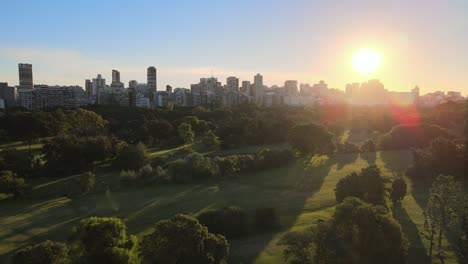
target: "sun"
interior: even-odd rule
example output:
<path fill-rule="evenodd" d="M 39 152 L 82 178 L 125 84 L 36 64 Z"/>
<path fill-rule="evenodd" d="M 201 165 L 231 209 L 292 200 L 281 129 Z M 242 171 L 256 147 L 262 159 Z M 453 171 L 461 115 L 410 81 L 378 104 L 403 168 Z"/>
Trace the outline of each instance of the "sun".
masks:
<path fill-rule="evenodd" d="M 370 74 L 376 71 L 380 65 L 381 61 L 381 58 L 379 53 L 371 49 L 363 49 L 354 55 L 352 59 L 352 62 L 354 69 L 364 74 Z"/>

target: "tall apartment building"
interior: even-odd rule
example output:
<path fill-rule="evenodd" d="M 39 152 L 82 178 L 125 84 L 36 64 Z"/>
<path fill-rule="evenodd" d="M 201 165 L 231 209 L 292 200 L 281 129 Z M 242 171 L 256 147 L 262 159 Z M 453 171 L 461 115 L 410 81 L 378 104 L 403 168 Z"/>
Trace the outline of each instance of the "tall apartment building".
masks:
<path fill-rule="evenodd" d="M 99 75 L 98 73 L 97 78 L 93 78 L 92 83 L 92 95 L 98 95 L 100 89 L 104 89 L 106 85 L 106 80 L 103 78 L 102 77 L 100 73 Z"/>
<path fill-rule="evenodd" d="M 120 81 L 120 72 L 117 70 L 112 70 L 112 81 L 111 86 L 113 87 L 120 88 L 124 88 L 124 84 Z"/>
<path fill-rule="evenodd" d="M 2 99 L 3 100 L 4 108 L 7 109 L 11 108 L 15 106 L 16 106 L 16 102 L 15 87 L 11 87 L 7 85 L 9 84 L 5 82 L 6 83 L 0 83 L 0 99 Z"/>
<path fill-rule="evenodd" d="M 239 90 L 239 78 L 235 77 L 228 77 L 227 80 L 226 85 L 228 93 L 229 92 L 238 92 Z"/>
<path fill-rule="evenodd" d="M 157 69 L 153 66 L 151 66 L 147 68 L 147 84 L 149 91 L 150 94 L 152 94 L 157 91 Z"/>
<path fill-rule="evenodd" d="M 262 103 L 263 99 L 264 92 L 263 81 L 263 76 L 259 74 L 258 74 L 254 76 L 254 97 L 256 102 L 258 103 Z"/>
<path fill-rule="evenodd" d="M 19 88 L 22 89 L 33 89 L 33 79 L 32 64 L 28 64 L 20 63 L 18 64 L 19 76 Z"/>
<path fill-rule="evenodd" d="M 92 80 L 86 79 L 85 82 L 85 88 L 86 96 L 89 97 L 93 94 L 93 85 L 91 81 Z"/>
<path fill-rule="evenodd" d="M 288 94 L 297 94 L 298 92 L 298 84 L 297 80 L 287 80 L 284 85 L 285 89 Z"/>
<path fill-rule="evenodd" d="M 250 96 L 252 95 L 251 92 L 251 85 L 250 81 L 242 81 L 242 85 L 241 89 L 240 89 L 243 94 Z"/>

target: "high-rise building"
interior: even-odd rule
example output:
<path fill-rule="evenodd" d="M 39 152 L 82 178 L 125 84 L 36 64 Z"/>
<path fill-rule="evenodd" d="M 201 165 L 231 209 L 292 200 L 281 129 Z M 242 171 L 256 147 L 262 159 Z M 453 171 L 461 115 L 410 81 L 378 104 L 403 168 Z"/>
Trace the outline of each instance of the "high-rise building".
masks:
<path fill-rule="evenodd" d="M 242 83 L 241 92 L 245 94 L 246 95 L 251 95 L 251 85 L 250 81 L 243 81 Z"/>
<path fill-rule="evenodd" d="M 227 91 L 232 92 L 238 92 L 239 88 L 239 79 L 236 77 L 228 77 L 226 87 L 227 85 Z"/>
<path fill-rule="evenodd" d="M 147 83 L 150 94 L 152 94 L 157 91 L 157 70 L 154 66 L 150 66 L 147 70 Z"/>
<path fill-rule="evenodd" d="M 3 99 L 4 104 L 4 108 L 7 109 L 14 107 L 16 104 L 15 92 L 15 88 L 13 87 L 8 86 L 8 83 L 4 82 L 6 83 L 0 83 L 0 99 Z"/>
<path fill-rule="evenodd" d="M 93 94 L 93 85 L 91 81 L 92 80 L 86 79 L 85 82 L 85 88 L 86 96 L 89 97 Z"/>
<path fill-rule="evenodd" d="M 118 70 L 114 70 L 113 68 L 112 73 L 112 83 L 120 83 L 120 72 Z"/>
<path fill-rule="evenodd" d="M 288 80 L 286 81 L 284 86 L 287 93 L 292 94 L 296 94 L 298 92 L 297 81 L 298 80 Z"/>
<path fill-rule="evenodd" d="M 264 90 L 263 83 L 263 76 L 259 74 L 258 74 L 254 76 L 254 93 L 255 101 L 258 103 L 262 103 L 263 99 Z"/>
<path fill-rule="evenodd" d="M 135 80 L 131 80 L 130 82 L 129 80 L 129 88 L 133 88 L 136 89 L 138 84 L 139 83 Z"/>
<path fill-rule="evenodd" d="M 97 77 L 92 80 L 92 95 L 97 95 L 99 94 L 99 90 L 104 89 L 106 85 L 106 80 L 103 78 L 102 78 L 101 74 L 98 74 Z"/>
<path fill-rule="evenodd" d="M 22 89 L 33 89 L 33 79 L 32 64 L 28 64 L 20 63 L 18 64 L 19 76 L 19 88 Z"/>
<path fill-rule="evenodd" d="M 166 92 L 171 93 L 172 93 L 172 86 L 168 85 L 166 85 Z"/>

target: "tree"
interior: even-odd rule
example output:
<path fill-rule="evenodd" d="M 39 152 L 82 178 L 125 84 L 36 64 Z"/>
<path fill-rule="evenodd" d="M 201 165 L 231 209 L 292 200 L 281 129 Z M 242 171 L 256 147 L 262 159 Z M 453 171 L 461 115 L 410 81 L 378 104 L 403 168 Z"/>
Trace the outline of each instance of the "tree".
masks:
<path fill-rule="evenodd" d="M 193 132 L 191 127 L 190 124 L 184 123 L 183 123 L 179 125 L 178 130 L 179 136 L 183 139 L 185 144 L 189 144 L 193 142 L 194 140 L 194 132 Z"/>
<path fill-rule="evenodd" d="M 360 150 L 362 152 L 374 152 L 376 151 L 376 147 L 373 141 L 371 140 L 367 140 L 361 145 Z"/>
<path fill-rule="evenodd" d="M 221 143 L 219 139 L 213 132 L 209 131 L 210 132 L 206 132 L 202 140 L 203 143 L 208 150 L 210 150 L 214 151 L 219 149 Z"/>
<path fill-rule="evenodd" d="M 384 204 L 384 198 L 385 192 L 384 181 L 380 173 L 380 170 L 375 166 L 371 166 L 361 170 L 359 174 L 354 172 L 339 180 L 336 186 L 335 190 L 335 194 L 337 202 L 341 203 L 345 198 L 350 196 L 359 198 L 367 202 L 374 204 Z"/>
<path fill-rule="evenodd" d="M 404 179 L 402 178 L 401 178 L 394 180 L 392 183 L 392 187 L 391 192 L 390 194 L 394 205 L 397 204 L 401 204 L 401 202 L 406 195 L 407 193 L 407 185 Z"/>
<path fill-rule="evenodd" d="M 285 247 L 283 251 L 285 259 L 291 261 L 292 264 L 321 264 L 334 263 L 333 250 L 336 249 L 331 247 L 333 242 L 334 236 L 331 226 L 331 222 L 321 222 L 314 227 L 301 231 L 292 231 L 285 234 L 280 240 L 278 244 Z"/>
<path fill-rule="evenodd" d="M 117 263 L 139 263 L 138 253 L 136 253 L 137 243 L 136 237 L 127 233 L 127 229 L 124 223 L 119 218 L 106 218 L 92 217 L 80 221 L 78 225 L 72 229 L 70 237 L 71 247 L 70 256 L 78 263 L 106 263 L 110 264 Z"/>
<path fill-rule="evenodd" d="M 80 185 L 82 193 L 82 194 L 86 195 L 87 194 L 93 190 L 95 185 L 95 181 L 96 179 L 94 173 L 90 172 L 85 172 L 87 173 L 82 174 L 80 178 Z"/>
<path fill-rule="evenodd" d="M 424 212 L 425 221 L 424 226 L 427 234 L 426 238 L 430 241 L 429 257 L 432 259 L 433 251 L 434 247 L 437 246 L 437 255 L 442 262 L 445 255 L 442 245 L 442 240 L 444 232 L 447 232 L 456 222 L 457 210 L 461 201 L 460 195 L 461 191 L 461 185 L 451 176 L 439 175 L 430 190 L 430 194 L 426 208 Z"/>
<path fill-rule="evenodd" d="M 295 148 L 299 150 L 303 153 L 314 153 L 320 148 L 331 144 L 331 140 L 333 135 L 329 132 L 321 125 L 314 123 L 309 123 L 307 124 L 302 124 L 294 126 L 290 132 L 289 137 L 289 143 Z"/>
<path fill-rule="evenodd" d="M 68 256 L 68 249 L 65 243 L 46 241 L 33 246 L 29 246 L 25 248 L 18 251 L 13 257 L 13 264 L 67 264 L 71 262 Z"/>
<path fill-rule="evenodd" d="M 120 170 L 138 170 L 146 164 L 148 160 L 148 156 L 145 145 L 140 143 L 136 145 L 129 144 L 124 146 L 118 153 L 116 157 L 113 162 L 113 167 Z"/>
<path fill-rule="evenodd" d="M 229 246 L 225 238 L 221 235 L 215 235 L 208 232 L 207 228 L 203 226 L 193 217 L 182 215 L 176 215 L 170 219 L 160 221 L 156 224 L 152 233 L 144 237 L 141 246 L 141 250 L 144 263 L 158 263 L 171 264 L 182 263 L 205 264 L 219 264 L 226 263 Z"/>

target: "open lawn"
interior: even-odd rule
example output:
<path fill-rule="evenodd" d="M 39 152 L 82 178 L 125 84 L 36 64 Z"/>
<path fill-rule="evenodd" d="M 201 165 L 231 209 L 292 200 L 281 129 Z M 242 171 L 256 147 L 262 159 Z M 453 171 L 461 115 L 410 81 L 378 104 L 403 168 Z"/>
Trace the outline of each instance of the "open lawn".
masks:
<path fill-rule="evenodd" d="M 289 166 L 254 174 L 247 174 L 223 182 L 188 185 L 171 185 L 149 186 L 141 188 L 115 188 L 110 191 L 93 194 L 85 197 L 73 198 L 62 197 L 44 200 L 24 201 L 4 200 L 0 202 L 0 254 L 4 254 L 28 244 L 48 239 L 65 240 L 71 227 L 83 218 L 91 216 L 118 216 L 126 222 L 130 232 L 141 236 L 150 232 L 153 224 L 159 220 L 168 218 L 178 213 L 194 214 L 206 208 L 217 208 L 230 205 L 252 210 L 263 207 L 273 207 L 278 211 L 283 229 L 276 233 L 261 234 L 238 240 L 230 240 L 230 263 L 283 263 L 282 249 L 276 245 L 279 237 L 286 231 L 307 228 L 322 219 L 327 219 L 333 214 L 335 205 L 334 187 L 340 178 L 375 163 L 388 178 L 404 171 L 411 161 L 411 155 L 406 151 L 390 151 L 385 152 L 358 154 L 340 154 L 332 156 L 317 156 L 301 159 Z M 412 188 L 403 202 L 403 208 L 393 212 L 397 220 L 402 224 L 403 230 L 409 238 L 410 248 L 409 253 L 410 263 L 425 263 L 427 243 L 422 237 L 423 221 L 422 212 L 427 195 Z M 104 176 L 98 177 L 98 181 L 109 177 L 113 178 L 118 177 L 118 173 L 108 173 Z M 445 263 L 456 263 L 452 253 Z M 36 188 L 51 188 L 54 184 L 37 186 Z M 161 155 L 166 152 L 162 152 L 154 155 Z"/>

